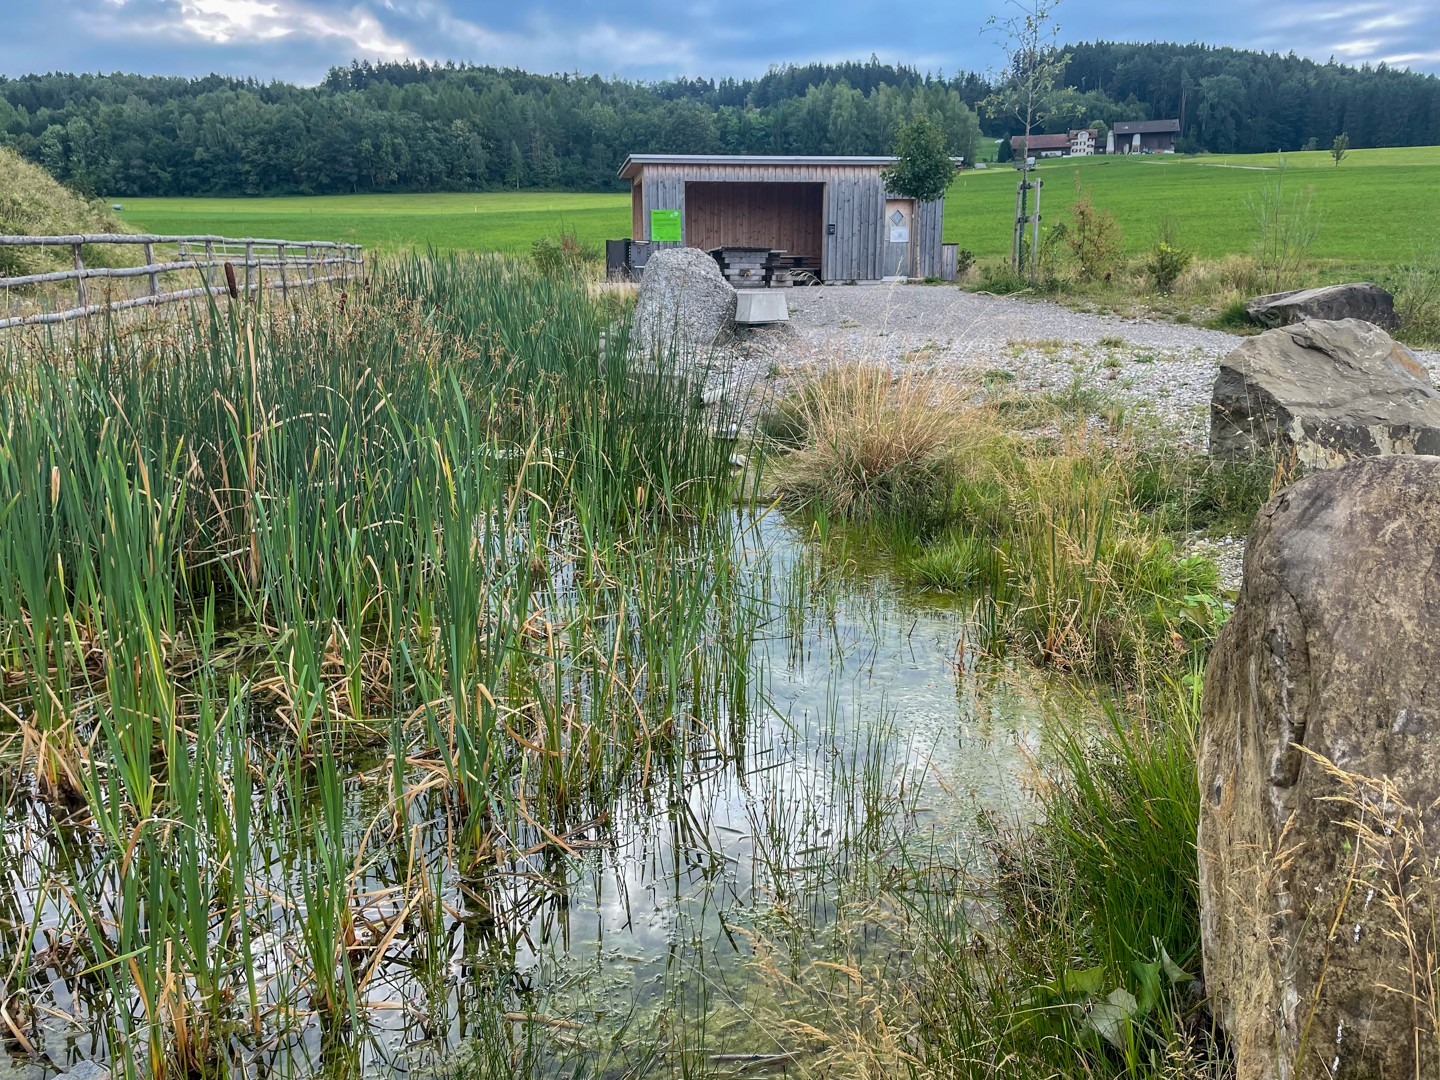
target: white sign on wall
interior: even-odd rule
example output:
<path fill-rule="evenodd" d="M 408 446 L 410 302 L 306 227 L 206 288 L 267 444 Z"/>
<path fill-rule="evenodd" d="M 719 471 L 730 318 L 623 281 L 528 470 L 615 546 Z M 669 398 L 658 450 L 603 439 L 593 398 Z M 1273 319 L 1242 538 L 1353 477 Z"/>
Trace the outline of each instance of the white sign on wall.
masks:
<path fill-rule="evenodd" d="M 909 243 L 909 230 L 908 226 L 896 226 L 891 228 L 889 238 L 891 243 Z"/>

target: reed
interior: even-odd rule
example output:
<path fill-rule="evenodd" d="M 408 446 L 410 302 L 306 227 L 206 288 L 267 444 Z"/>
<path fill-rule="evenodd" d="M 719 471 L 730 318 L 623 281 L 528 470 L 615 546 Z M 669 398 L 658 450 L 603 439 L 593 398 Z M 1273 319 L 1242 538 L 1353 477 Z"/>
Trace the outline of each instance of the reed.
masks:
<path fill-rule="evenodd" d="M 23 764 L 43 799 L 74 805 L 86 839 L 56 832 L 65 867 L 57 929 L 76 976 L 94 990 L 89 1016 L 119 1074 L 218 1076 L 239 1040 L 279 1047 L 313 1024 L 351 1048 L 366 1037 L 369 994 L 418 941 L 439 952 L 457 888 L 502 902 L 495 875 L 516 875 L 537 852 L 568 853 L 571 833 L 607 821 L 612 802 L 639 786 L 682 779 L 697 756 L 717 752 L 750 694 L 748 644 L 760 616 L 737 560 L 727 409 L 708 410 L 676 361 L 631 350 L 627 313 L 572 275 L 538 275 L 516 262 L 423 256 L 385 262 L 345 305 L 319 294 L 266 310 L 211 306 L 176 324 L 64 331 L 7 342 L 0 407 L 0 654 L 5 708 L 23 733 Z M 382 805 L 362 811 L 356 779 L 385 757 Z M 405 870 L 381 872 L 392 846 Z M 24 904 L 52 911 L 27 885 Z"/>

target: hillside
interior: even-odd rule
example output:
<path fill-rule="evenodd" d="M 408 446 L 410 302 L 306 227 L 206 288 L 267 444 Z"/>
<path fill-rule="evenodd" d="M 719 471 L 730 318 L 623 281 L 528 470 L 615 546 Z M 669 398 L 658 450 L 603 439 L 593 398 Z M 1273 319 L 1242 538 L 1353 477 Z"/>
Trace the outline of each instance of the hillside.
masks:
<path fill-rule="evenodd" d="M 544 76 L 513 69 L 408 62 L 335 68 L 314 88 L 213 76 L 197 79 L 124 75 L 38 75 L 0 80 L 0 145 L 11 146 L 76 189 L 115 196 L 288 195 L 514 190 L 619 191 L 615 173 L 626 152 L 818 154 L 888 153 L 898 123 L 924 112 L 949 132 L 952 152 L 977 160 L 982 137 L 1011 134 L 1004 119 L 977 113 L 992 87 L 973 72 L 944 77 L 872 61 L 780 67 L 757 79 L 691 79 L 649 84 L 590 76 Z M 1180 118 L 1183 148 L 1213 152 L 1269 152 L 1327 146 L 1343 130 L 1354 147 L 1440 145 L 1440 78 L 1397 70 L 1318 63 L 1301 57 L 1195 45 L 1096 43 L 1072 45 L 1063 88 L 1048 105 L 1045 130 L 1137 119 Z"/>
<path fill-rule="evenodd" d="M 59 183 L 43 168 L 25 160 L 12 149 L 0 147 L 0 235 L 63 235 L 75 233 L 133 232 L 101 203 L 83 198 Z M 0 248 L 0 275 L 28 274 L 70 266 L 71 255 L 68 248 Z M 104 266 L 104 252 L 96 252 L 94 259 L 87 250 L 87 264 Z"/>

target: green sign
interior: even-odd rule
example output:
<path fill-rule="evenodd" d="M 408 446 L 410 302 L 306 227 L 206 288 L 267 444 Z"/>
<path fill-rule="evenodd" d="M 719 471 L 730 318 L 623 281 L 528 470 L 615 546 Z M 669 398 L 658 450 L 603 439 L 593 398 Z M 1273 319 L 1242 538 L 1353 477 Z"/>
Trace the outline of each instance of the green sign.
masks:
<path fill-rule="evenodd" d="M 681 224 L 681 215 L 679 210 L 652 210 L 650 224 L 650 241 L 655 242 L 678 242 L 682 241 Z"/>

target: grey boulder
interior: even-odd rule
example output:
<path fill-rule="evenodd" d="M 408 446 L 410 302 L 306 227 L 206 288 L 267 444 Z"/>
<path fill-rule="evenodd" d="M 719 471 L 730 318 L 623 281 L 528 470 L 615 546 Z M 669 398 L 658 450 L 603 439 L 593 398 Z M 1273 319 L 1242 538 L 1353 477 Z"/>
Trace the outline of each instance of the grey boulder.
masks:
<path fill-rule="evenodd" d="M 1359 282 L 1278 293 L 1257 297 L 1246 303 L 1246 311 L 1252 319 L 1266 326 L 1278 327 L 1309 319 L 1339 320 L 1358 319 L 1389 329 L 1398 327 L 1393 295 L 1379 286 L 1366 282 Z"/>
<path fill-rule="evenodd" d="M 1440 452 L 1440 396 L 1425 369 L 1406 348 L 1377 327 L 1357 320 L 1330 321 L 1311 320 L 1249 338 L 1222 360 L 1211 401 L 1210 452 L 1221 459 L 1290 459 L 1306 470 L 1332 467 L 1360 457 Z"/>
<path fill-rule="evenodd" d="M 1278 494 L 1260 513 L 1247 545 L 1243 583 L 1235 609 L 1210 657 L 1205 678 L 1199 760 L 1199 884 L 1205 981 L 1214 1014 L 1230 1037 L 1238 1080 L 1338 1080 L 1435 1075 L 1440 1065 L 1435 1028 L 1437 1003 L 1433 978 L 1440 882 L 1434 846 L 1440 836 L 1440 495 L 1440 457 L 1374 458 L 1310 476 Z"/>
<path fill-rule="evenodd" d="M 712 347 L 732 330 L 736 304 L 736 292 L 723 275 L 714 259 L 704 251 L 691 248 L 661 249 L 651 255 L 645 267 L 635 314 L 634 331 L 635 344 L 647 351 L 673 352 L 691 357 Z"/>

